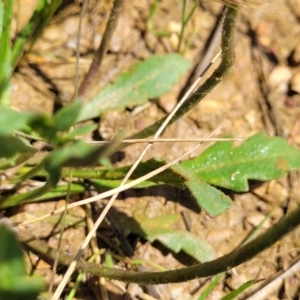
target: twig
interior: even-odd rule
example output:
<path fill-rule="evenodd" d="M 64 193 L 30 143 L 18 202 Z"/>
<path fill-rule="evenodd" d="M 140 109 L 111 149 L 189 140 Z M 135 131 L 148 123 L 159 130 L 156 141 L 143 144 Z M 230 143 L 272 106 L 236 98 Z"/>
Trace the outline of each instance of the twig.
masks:
<path fill-rule="evenodd" d="M 78 91 L 78 96 L 81 97 L 84 95 L 87 89 L 96 77 L 103 59 L 104 55 L 105 55 L 110 41 L 114 31 L 117 26 L 118 20 L 119 15 L 124 1 L 120 0 L 114 0 L 113 6 L 107 25 L 100 45 L 97 51 L 95 52 L 93 60 L 89 70 L 81 84 Z"/>
<path fill-rule="evenodd" d="M 65 229 L 65 221 L 67 213 L 67 205 L 69 204 L 70 196 L 70 192 L 71 184 L 73 176 L 73 170 L 71 169 L 69 173 L 68 183 L 68 187 L 66 201 L 64 208 L 65 208 L 63 214 L 61 218 L 61 229 L 60 231 L 56 254 L 52 270 L 51 278 L 48 290 L 48 296 L 49 300 L 51 298 L 54 282 L 54 280 L 58 264 L 62 241 L 62 235 Z"/>
<path fill-rule="evenodd" d="M 246 139 L 234 138 L 186 138 L 188 139 L 180 138 L 156 138 L 158 139 L 150 138 L 146 138 L 144 139 L 130 139 L 122 140 L 120 144 L 126 144 L 147 143 L 158 143 L 167 142 L 165 143 L 172 142 L 170 143 L 177 142 L 210 142 L 231 141 L 243 141 Z M 89 141 L 85 143 L 92 144 L 100 145 L 103 144 L 108 144 L 112 141 Z"/>

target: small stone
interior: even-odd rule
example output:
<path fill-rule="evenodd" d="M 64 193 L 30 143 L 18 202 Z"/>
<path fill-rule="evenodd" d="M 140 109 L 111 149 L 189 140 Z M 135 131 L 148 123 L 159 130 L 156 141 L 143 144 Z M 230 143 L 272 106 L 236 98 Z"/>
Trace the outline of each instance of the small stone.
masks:
<path fill-rule="evenodd" d="M 288 67 L 284 66 L 278 66 L 274 68 L 270 74 L 269 79 L 269 83 L 271 87 L 275 88 L 275 87 L 279 89 L 282 92 L 286 92 L 288 89 L 288 83 L 289 81 L 292 77 L 292 73 L 290 69 Z"/>
<path fill-rule="evenodd" d="M 161 108 L 167 113 L 169 113 L 173 110 L 177 103 L 176 96 L 175 97 L 174 93 L 167 93 L 159 98 L 158 103 Z"/>
<path fill-rule="evenodd" d="M 179 42 L 179 34 L 182 26 L 180 22 L 170 21 L 168 24 L 168 28 L 171 33 L 170 40 L 172 46 L 174 50 L 177 49 Z"/>
<path fill-rule="evenodd" d="M 290 82 L 290 87 L 292 91 L 293 89 L 293 91 L 298 93 L 299 95 L 300 93 L 300 73 L 298 73 L 294 75 Z"/>
<path fill-rule="evenodd" d="M 285 100 L 285 104 L 288 108 L 292 108 L 299 107 L 300 105 L 300 95 L 298 94 L 294 94 L 296 95 L 288 96 Z"/>
<path fill-rule="evenodd" d="M 271 223 L 270 222 L 270 218 L 269 218 L 265 220 L 266 216 L 263 214 L 259 212 L 255 212 L 251 214 L 247 217 L 247 221 L 253 226 L 255 227 L 259 226 L 263 221 L 262 228 L 266 229 L 270 227 Z"/>

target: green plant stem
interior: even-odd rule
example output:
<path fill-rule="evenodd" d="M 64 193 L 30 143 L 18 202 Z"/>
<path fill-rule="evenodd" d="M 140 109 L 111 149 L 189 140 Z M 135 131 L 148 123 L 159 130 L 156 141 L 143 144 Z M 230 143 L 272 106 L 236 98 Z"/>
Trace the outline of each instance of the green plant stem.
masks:
<path fill-rule="evenodd" d="M 182 41 L 184 31 L 186 23 L 185 24 L 185 20 L 186 4 L 187 6 L 186 0 L 183 0 L 182 16 L 181 19 L 181 28 L 179 36 L 179 40 L 177 50 L 177 52 L 180 52 L 180 49 Z"/>
<path fill-rule="evenodd" d="M 247 244 L 235 250 L 224 256 L 212 261 L 177 270 L 162 272 L 150 272 L 142 273 L 119 270 L 102 267 L 96 264 L 79 265 L 80 270 L 99 276 L 122 281 L 141 284 L 161 284 L 181 282 L 187 281 L 198 278 L 211 276 L 226 271 L 247 261 L 271 246 L 288 233 L 297 227 L 300 223 L 300 206 L 287 216 L 283 217 L 278 223 L 269 229 L 263 234 Z"/>
<path fill-rule="evenodd" d="M 185 16 L 186 12 L 187 1 L 185 0 L 183 0 L 182 18 L 181 22 L 182 22 L 181 30 L 179 36 L 179 41 L 177 49 L 177 52 L 180 52 L 180 50 L 182 42 L 184 31 L 187 24 L 190 19 L 194 13 L 196 8 L 197 8 L 197 0 L 196 0 L 194 5 L 187 17 Z"/>
<path fill-rule="evenodd" d="M 13 8 L 14 4 L 13 0 L 8 0 L 10 1 L 5 1 L 0 3 L 0 104 L 6 106 L 10 106 L 10 98 L 11 94 L 10 83 L 11 71 L 10 62 L 11 54 L 10 37 L 11 23 L 13 12 Z"/>
<path fill-rule="evenodd" d="M 216 275 L 213 279 L 209 285 L 201 294 L 198 299 L 199 300 L 203 300 L 207 299 L 207 296 L 211 293 L 214 288 L 219 282 L 224 275 L 224 272 L 221 273 Z"/>
<path fill-rule="evenodd" d="M 38 239 L 34 239 L 30 238 L 29 240 L 25 240 L 24 237 L 19 237 L 21 238 L 23 243 L 35 253 L 38 253 L 39 256 L 47 258 L 47 260 L 53 262 L 56 258 L 57 254 L 57 250 L 50 247 L 46 241 Z M 68 266 L 70 265 L 72 261 L 72 257 L 69 257 L 71 256 L 62 252 L 59 255 L 59 264 L 64 266 Z"/>
<path fill-rule="evenodd" d="M 92 82 L 96 77 L 101 65 L 103 58 L 107 51 L 108 46 L 114 31 L 117 26 L 118 20 L 122 6 L 124 1 L 120 0 L 114 0 L 113 6 L 107 25 L 100 45 L 97 51 L 95 52 L 93 60 L 89 70 L 81 84 L 78 90 L 78 97 L 82 97 L 90 86 Z"/>
<path fill-rule="evenodd" d="M 39 174 L 41 173 L 39 172 L 43 172 L 42 174 L 46 177 L 48 174 L 44 171 L 43 170 L 44 165 L 43 163 L 39 163 L 39 164 L 31 168 L 27 167 L 28 168 L 24 167 L 26 168 L 26 172 L 17 177 L 12 179 L 11 182 L 15 184 L 22 182 L 35 176 Z"/>
<path fill-rule="evenodd" d="M 233 7 L 227 7 L 227 8 L 223 25 L 223 29 L 221 45 L 222 51 L 222 59 L 220 64 L 210 77 L 188 98 L 170 121 L 169 124 L 170 125 L 179 119 L 198 104 L 203 98 L 213 90 L 223 79 L 227 74 L 233 65 L 235 60 L 234 43 L 234 39 L 236 28 L 236 21 L 238 16 L 239 10 Z M 146 128 L 139 132 L 129 137 L 128 139 L 143 138 L 151 136 L 155 133 L 166 118 L 164 118 Z"/>

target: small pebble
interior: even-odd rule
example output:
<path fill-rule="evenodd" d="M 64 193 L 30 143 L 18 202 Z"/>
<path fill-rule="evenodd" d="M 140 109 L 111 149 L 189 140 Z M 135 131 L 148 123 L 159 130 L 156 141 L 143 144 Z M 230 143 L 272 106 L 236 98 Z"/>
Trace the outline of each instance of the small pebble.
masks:
<path fill-rule="evenodd" d="M 298 74 L 295 74 L 292 78 L 290 82 L 290 86 L 291 90 L 298 93 L 299 95 L 300 93 L 300 73 L 296 73 Z"/>
<path fill-rule="evenodd" d="M 247 217 L 247 221 L 253 226 L 256 227 L 260 225 L 262 221 L 264 221 L 262 228 L 266 229 L 270 227 L 271 223 L 270 222 L 270 218 L 264 220 L 266 218 L 265 214 L 259 212 L 255 212 L 251 214 Z"/>
<path fill-rule="evenodd" d="M 288 67 L 284 66 L 278 66 L 274 68 L 270 74 L 269 78 L 269 82 L 270 86 L 274 88 L 278 88 L 281 92 L 286 92 L 288 89 L 288 83 L 289 81 L 292 77 L 292 73 L 290 69 Z"/>

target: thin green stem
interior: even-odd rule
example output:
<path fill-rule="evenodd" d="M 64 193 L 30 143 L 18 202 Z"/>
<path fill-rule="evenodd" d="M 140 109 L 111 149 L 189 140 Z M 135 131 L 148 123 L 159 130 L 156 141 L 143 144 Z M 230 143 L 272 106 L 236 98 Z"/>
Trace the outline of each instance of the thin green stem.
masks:
<path fill-rule="evenodd" d="M 181 24 L 182 22 L 181 30 L 179 36 L 179 41 L 177 49 L 177 52 L 180 52 L 180 50 L 182 42 L 184 31 L 187 24 L 190 19 L 194 13 L 196 8 L 197 8 L 197 0 L 196 0 L 194 5 L 189 14 L 187 15 L 189 16 L 184 15 L 186 14 L 186 7 L 187 5 L 186 0 L 183 0 L 183 6 L 182 15 Z"/>
<path fill-rule="evenodd" d="M 11 71 L 10 62 L 11 55 L 10 36 L 11 23 L 13 12 L 13 0 L 8 1 L 0 2 L 0 104 L 5 106 L 9 106 L 10 104 L 11 93 L 10 84 Z"/>
<path fill-rule="evenodd" d="M 287 216 L 283 217 L 278 223 L 270 228 L 263 234 L 254 240 L 222 257 L 212 261 L 181 269 L 163 272 L 150 272 L 142 273 L 112 269 L 93 264 L 80 265 L 80 269 L 91 274 L 121 281 L 142 284 L 161 284 L 181 282 L 187 281 L 198 278 L 211 276 L 231 269 L 249 260 L 271 246 L 288 233 L 297 227 L 300 223 L 300 206 Z"/>
<path fill-rule="evenodd" d="M 181 19 L 181 28 L 179 36 L 179 40 L 177 50 L 178 53 L 180 50 L 181 44 L 185 26 L 185 20 L 186 4 L 186 0 L 183 0 L 182 16 Z"/>

